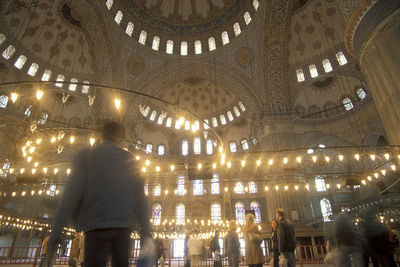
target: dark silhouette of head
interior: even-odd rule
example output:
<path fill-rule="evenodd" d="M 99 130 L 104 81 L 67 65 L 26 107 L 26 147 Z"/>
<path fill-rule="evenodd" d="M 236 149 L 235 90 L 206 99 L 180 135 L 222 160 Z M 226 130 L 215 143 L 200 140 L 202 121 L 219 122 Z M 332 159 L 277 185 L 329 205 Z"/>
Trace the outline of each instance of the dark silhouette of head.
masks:
<path fill-rule="evenodd" d="M 124 138 L 125 133 L 125 129 L 123 125 L 120 123 L 115 121 L 112 121 L 105 123 L 102 130 L 102 135 L 103 141 L 107 141 L 120 142 L 121 139 Z"/>
<path fill-rule="evenodd" d="M 276 216 L 278 220 L 284 219 L 285 217 L 285 211 L 282 209 L 280 208 L 276 210 Z"/>

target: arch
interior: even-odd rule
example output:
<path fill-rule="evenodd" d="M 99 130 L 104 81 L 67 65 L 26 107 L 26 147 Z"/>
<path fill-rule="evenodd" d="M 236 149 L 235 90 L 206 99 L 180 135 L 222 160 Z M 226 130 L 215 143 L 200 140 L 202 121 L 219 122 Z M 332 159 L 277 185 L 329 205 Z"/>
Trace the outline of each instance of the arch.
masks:
<path fill-rule="evenodd" d="M 147 36 L 147 32 L 143 30 L 140 32 L 140 33 L 138 41 L 140 44 L 144 45 L 146 44 Z"/>
<path fill-rule="evenodd" d="M 304 73 L 302 69 L 297 69 L 296 72 L 297 80 L 298 82 L 302 82 L 305 81 L 305 77 Z"/>
<path fill-rule="evenodd" d="M 255 182 L 254 181 L 250 181 L 249 184 L 249 193 L 255 194 L 256 192 L 257 194 L 258 189 L 257 191 L 257 186 Z"/>
<path fill-rule="evenodd" d="M 42 76 L 41 81 L 49 81 L 51 77 L 52 73 L 52 71 L 47 69 L 48 70 L 45 70 Z"/>
<path fill-rule="evenodd" d="M 346 58 L 346 57 L 342 51 L 340 51 L 336 53 L 336 57 L 339 64 L 340 65 L 342 66 L 348 63 L 347 59 Z"/>
<path fill-rule="evenodd" d="M 319 73 L 318 75 L 318 71 L 315 64 L 311 64 L 309 67 L 309 69 L 311 77 L 312 78 L 318 77 Z"/>

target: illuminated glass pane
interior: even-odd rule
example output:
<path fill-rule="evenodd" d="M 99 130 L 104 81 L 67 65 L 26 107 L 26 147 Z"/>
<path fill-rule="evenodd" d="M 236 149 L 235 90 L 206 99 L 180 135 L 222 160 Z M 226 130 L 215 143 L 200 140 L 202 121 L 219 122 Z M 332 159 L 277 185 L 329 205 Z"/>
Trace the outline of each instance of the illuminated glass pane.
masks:
<path fill-rule="evenodd" d="M 237 182 L 235 183 L 234 192 L 237 194 L 244 194 L 244 187 L 242 183 L 241 182 Z"/>
<path fill-rule="evenodd" d="M 226 121 L 225 115 L 220 115 L 220 120 L 222 125 L 226 125 L 227 122 Z"/>
<path fill-rule="evenodd" d="M 42 76 L 41 80 L 44 81 L 49 81 L 52 74 L 51 70 L 45 70 Z"/>
<path fill-rule="evenodd" d="M 184 176 L 180 176 L 182 175 L 178 176 L 177 181 L 177 193 L 175 194 L 180 195 L 184 195 L 185 193 L 185 181 Z"/>
<path fill-rule="evenodd" d="M 333 69 L 331 64 L 329 60 L 330 59 L 324 59 L 322 62 L 324 70 L 326 73 L 331 72 Z"/>
<path fill-rule="evenodd" d="M 213 154 L 213 143 L 211 139 L 208 139 L 206 142 L 206 153 L 209 155 Z"/>
<path fill-rule="evenodd" d="M 235 153 L 237 151 L 237 147 L 235 142 L 231 142 L 230 145 L 230 152 Z"/>
<path fill-rule="evenodd" d="M 57 76 L 57 77 L 56 81 L 61 82 L 63 82 L 65 79 L 64 75 L 60 74 Z M 63 83 L 55 83 L 55 86 L 60 87 L 64 86 L 63 85 Z"/>
<path fill-rule="evenodd" d="M 133 22 L 128 22 L 126 29 L 126 31 L 125 31 L 127 35 L 132 36 L 134 30 L 134 26 Z"/>
<path fill-rule="evenodd" d="M 255 214 L 255 223 L 260 223 L 261 221 L 261 214 L 260 205 L 257 201 L 253 201 L 252 203 L 251 201 L 250 208 L 252 210 L 254 210 Z"/>
<path fill-rule="evenodd" d="M 159 145 L 158 148 L 158 155 L 163 156 L 161 155 L 165 155 L 165 146 L 163 145 Z"/>
<path fill-rule="evenodd" d="M 244 150 L 248 150 L 249 149 L 249 145 L 247 140 L 246 139 L 242 139 L 241 141 L 242 149 Z"/>
<path fill-rule="evenodd" d="M 238 104 L 240 108 L 243 112 L 247 110 L 246 109 L 244 105 L 240 100 L 238 103 Z"/>
<path fill-rule="evenodd" d="M 143 30 L 140 32 L 139 39 L 140 40 L 138 40 L 140 44 L 145 45 L 147 37 L 147 32 Z"/>
<path fill-rule="evenodd" d="M 245 207 L 243 203 L 241 202 L 237 202 L 235 206 L 236 219 L 237 223 L 243 225 L 245 221 Z"/>
<path fill-rule="evenodd" d="M 249 12 L 245 12 L 244 15 L 244 19 L 247 26 L 251 21 L 252 20 L 251 16 Z"/>
<path fill-rule="evenodd" d="M 193 144 L 194 150 L 194 154 L 200 154 L 201 152 L 201 139 L 199 138 L 194 138 L 194 142 Z"/>
<path fill-rule="evenodd" d="M 203 195 L 204 190 L 203 187 L 203 180 L 193 180 L 193 195 Z"/>
<path fill-rule="evenodd" d="M 72 91 L 76 91 L 77 85 L 76 83 L 79 81 L 75 78 L 73 78 L 72 77 L 71 82 L 69 86 L 69 90 Z"/>
<path fill-rule="evenodd" d="M 135 149 L 138 150 L 140 150 L 142 146 L 142 144 L 143 144 L 141 140 L 138 140 L 135 145 Z"/>
<path fill-rule="evenodd" d="M 151 152 L 152 154 L 153 145 L 150 143 L 146 145 L 146 153 L 150 154 Z"/>
<path fill-rule="evenodd" d="M 321 210 L 324 221 L 325 222 L 327 222 L 331 221 L 331 220 L 332 214 L 333 216 L 331 204 L 329 200 L 325 198 L 322 198 L 320 202 Z"/>
<path fill-rule="evenodd" d="M 32 76 L 32 77 L 36 75 L 37 71 L 38 71 L 39 65 L 35 63 L 32 63 L 28 71 L 28 75 Z"/>
<path fill-rule="evenodd" d="M 237 22 L 233 25 L 233 29 L 236 36 L 237 36 L 241 33 L 241 29 L 239 23 Z"/>
<path fill-rule="evenodd" d="M 298 82 L 302 82 L 306 80 L 305 79 L 304 73 L 302 69 L 298 69 L 296 72 Z"/>
<path fill-rule="evenodd" d="M 189 120 L 186 120 L 184 125 L 184 129 L 188 131 L 190 130 L 191 126 L 191 124 Z"/>
<path fill-rule="evenodd" d="M 205 118 L 204 123 L 203 125 L 204 129 L 209 129 L 210 125 L 209 127 L 209 122 L 207 118 L 206 120 Z"/>
<path fill-rule="evenodd" d="M 168 40 L 166 44 L 166 53 L 169 54 L 173 54 L 173 48 L 174 42 L 172 40 Z"/>
<path fill-rule="evenodd" d="M 113 0 L 106 0 L 106 5 L 109 10 L 112 8 L 113 4 Z"/>
<path fill-rule="evenodd" d="M 27 60 L 26 56 L 22 55 L 21 54 L 15 63 L 14 66 L 19 69 L 21 69 L 23 67 Z"/>
<path fill-rule="evenodd" d="M 214 194 L 218 194 L 220 193 L 220 189 L 219 178 L 217 174 L 214 174 L 212 179 L 211 180 L 211 193 Z"/>
<path fill-rule="evenodd" d="M 114 19 L 117 24 L 120 24 L 122 20 L 123 16 L 123 14 L 120 10 L 118 11 L 117 12 Z"/>
<path fill-rule="evenodd" d="M 221 36 L 222 40 L 222 44 L 224 45 L 229 43 L 230 42 L 228 33 L 229 32 L 226 31 L 222 32 Z"/>
<path fill-rule="evenodd" d="M 221 219 L 221 205 L 219 203 L 215 203 L 211 205 L 211 218 L 212 222 L 218 223 Z"/>
<path fill-rule="evenodd" d="M 182 204 L 178 204 L 176 207 L 176 224 L 179 225 L 184 225 L 185 223 L 185 206 Z"/>
<path fill-rule="evenodd" d="M 209 47 L 209 51 L 212 51 L 216 49 L 216 44 L 215 39 L 214 37 L 210 37 L 208 40 Z"/>
<path fill-rule="evenodd" d="M 259 5 L 259 1 L 257 0 L 253 0 L 253 6 L 256 11 L 258 10 Z"/>
<path fill-rule="evenodd" d="M 366 96 L 366 93 L 362 88 L 358 88 L 356 92 L 360 100 L 364 100 Z"/>
<path fill-rule="evenodd" d="M 186 41 L 182 41 L 181 44 L 181 54 L 182 56 L 186 56 L 188 53 L 188 45 Z"/>
<path fill-rule="evenodd" d="M 4 34 L 0 34 L 0 44 L 1 44 L 6 40 L 6 36 Z"/>
<path fill-rule="evenodd" d="M 0 108 L 6 108 L 8 103 L 8 96 L 6 95 L 1 95 L 0 98 Z"/>
<path fill-rule="evenodd" d="M 233 121 L 234 118 L 232 113 L 233 112 L 229 111 L 228 110 L 227 115 L 229 121 Z"/>
<path fill-rule="evenodd" d="M 154 204 L 152 208 L 152 215 L 153 225 L 160 225 L 161 223 L 161 218 L 162 212 L 161 205 L 159 204 Z"/>
<path fill-rule="evenodd" d="M 48 114 L 46 113 L 42 113 L 38 121 L 38 123 L 43 125 L 47 122 L 48 116 Z"/>
<path fill-rule="evenodd" d="M 350 110 L 354 107 L 351 100 L 349 98 L 345 98 L 343 101 L 343 104 L 346 110 L 346 111 Z"/>
<path fill-rule="evenodd" d="M 161 185 L 159 184 L 155 184 L 153 188 L 153 196 L 160 196 L 161 194 Z"/>
<path fill-rule="evenodd" d="M 185 141 L 182 141 L 182 154 L 183 156 L 187 156 L 188 154 L 189 144 L 187 140 L 183 140 Z"/>
<path fill-rule="evenodd" d="M 250 183 L 249 181 L 249 192 L 255 194 L 253 193 L 257 193 L 257 186 L 255 182 L 251 181 Z"/>
<path fill-rule="evenodd" d="M 237 108 L 235 105 L 233 109 L 236 116 L 237 117 L 241 116 L 240 115 L 240 112 L 238 108 Z"/>
<path fill-rule="evenodd" d="M 144 186 L 144 192 L 147 197 L 148 194 L 148 186 L 147 182 Z"/>
<path fill-rule="evenodd" d="M 151 114 L 149 119 L 152 121 L 154 121 L 157 115 L 157 113 L 154 109 Z"/>
<path fill-rule="evenodd" d="M 170 117 L 168 117 L 166 121 L 166 127 L 170 128 L 172 124 L 172 118 Z"/>
<path fill-rule="evenodd" d="M 154 36 L 152 45 L 152 49 L 158 51 L 159 49 L 160 42 L 160 38 L 158 36 Z"/>
<path fill-rule="evenodd" d="M 6 48 L 8 49 L 5 49 L 2 55 L 4 58 L 8 60 L 14 53 L 16 49 L 15 48 L 15 47 L 11 45 Z"/>
<path fill-rule="evenodd" d="M 315 179 L 315 183 L 316 189 L 318 192 L 323 192 L 327 190 L 325 182 L 325 179 L 324 179 L 320 177 L 316 177 Z"/>
<path fill-rule="evenodd" d="M 314 78 L 318 76 L 318 74 L 319 76 L 318 71 L 315 65 L 313 64 L 309 66 L 309 69 L 311 77 Z"/>
<path fill-rule="evenodd" d="M 202 52 L 202 48 L 201 41 L 197 40 L 196 42 L 195 40 L 195 54 L 201 54 Z"/>
<path fill-rule="evenodd" d="M 336 55 L 337 60 L 340 65 L 344 65 L 348 63 L 346 58 L 343 52 L 338 52 Z"/>
<path fill-rule="evenodd" d="M 82 89 L 82 93 L 87 94 L 89 93 L 90 84 L 89 81 L 84 81 L 83 84 Z"/>
<path fill-rule="evenodd" d="M 217 127 L 218 126 L 218 122 L 216 117 L 214 117 L 211 119 L 212 125 L 213 127 Z"/>

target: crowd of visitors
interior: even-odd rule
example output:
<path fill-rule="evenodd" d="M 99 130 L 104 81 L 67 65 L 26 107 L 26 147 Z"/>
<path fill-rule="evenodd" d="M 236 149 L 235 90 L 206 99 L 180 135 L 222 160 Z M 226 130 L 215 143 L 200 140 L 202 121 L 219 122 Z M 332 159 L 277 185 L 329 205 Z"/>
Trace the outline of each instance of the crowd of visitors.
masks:
<path fill-rule="evenodd" d="M 133 230 L 140 230 L 141 244 L 140 258 L 137 265 L 141 267 L 163 264 L 165 256 L 162 240 L 152 240 L 150 232 L 148 209 L 143 190 L 144 185 L 132 154 L 124 150 L 118 145 L 124 134 L 124 128 L 120 123 L 111 122 L 104 125 L 102 132 L 103 143 L 80 152 L 74 161 L 71 175 L 68 181 L 52 227 L 51 235 L 44 239 L 42 252 L 45 256 L 40 266 L 50 266 L 62 233 L 63 227 L 72 223 L 79 232 L 74 236 L 70 249 L 69 266 L 105 267 L 110 257 L 113 267 L 125 267 L 129 266 L 130 237 Z M 335 227 L 328 233 L 328 251 L 324 262 L 338 266 L 368 266 L 370 259 L 375 267 L 391 267 L 398 266 L 395 261 L 395 254 L 399 260 L 399 243 L 396 233 L 379 221 L 375 210 L 367 209 L 361 213 L 357 226 L 349 215 L 344 214 L 335 218 Z M 276 218 L 271 221 L 271 251 L 273 256 L 269 266 L 278 267 L 285 266 L 290 267 L 295 266 L 296 237 L 293 225 L 286 217 L 284 209 L 277 209 Z M 227 257 L 229 267 L 238 267 L 241 258 L 239 238 L 235 221 L 230 221 L 229 230 L 223 241 L 223 251 L 220 242 L 221 235 L 217 230 L 209 245 L 209 251 L 212 255 L 215 267 L 222 267 L 222 258 Z M 252 212 L 248 212 L 245 217 L 245 224 L 243 228 L 243 235 L 245 243 L 245 264 L 251 267 L 262 267 L 266 260 L 260 245 L 267 236 L 263 236 Z M 199 267 L 207 252 L 203 240 L 199 238 L 198 231 L 187 232 L 184 242 L 184 267 Z"/>

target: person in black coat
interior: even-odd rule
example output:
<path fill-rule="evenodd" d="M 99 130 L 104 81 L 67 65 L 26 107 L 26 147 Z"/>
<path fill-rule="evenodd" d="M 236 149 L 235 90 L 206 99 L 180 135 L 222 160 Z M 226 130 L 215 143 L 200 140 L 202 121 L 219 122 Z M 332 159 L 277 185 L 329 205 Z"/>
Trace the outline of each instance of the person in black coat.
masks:
<path fill-rule="evenodd" d="M 277 232 L 278 226 L 278 221 L 275 219 L 274 218 L 271 222 L 271 229 L 272 233 L 271 236 L 271 240 L 272 244 L 271 245 L 273 256 L 273 267 L 279 267 L 279 251 L 278 236 Z"/>

